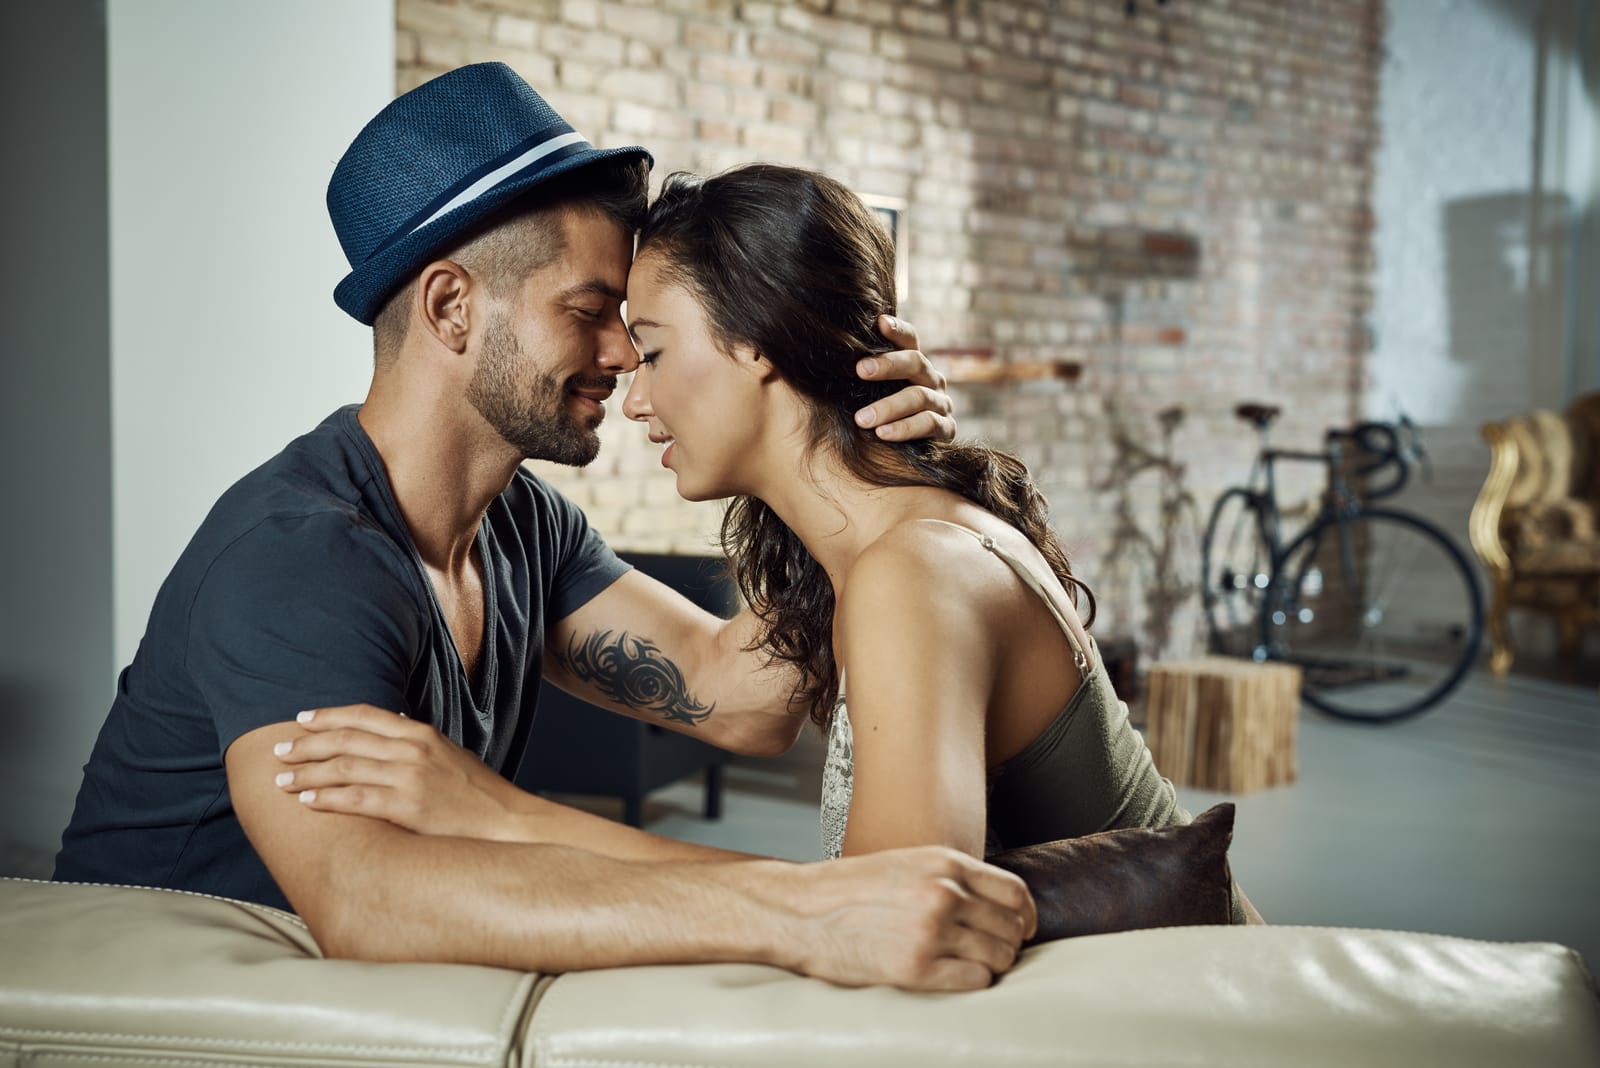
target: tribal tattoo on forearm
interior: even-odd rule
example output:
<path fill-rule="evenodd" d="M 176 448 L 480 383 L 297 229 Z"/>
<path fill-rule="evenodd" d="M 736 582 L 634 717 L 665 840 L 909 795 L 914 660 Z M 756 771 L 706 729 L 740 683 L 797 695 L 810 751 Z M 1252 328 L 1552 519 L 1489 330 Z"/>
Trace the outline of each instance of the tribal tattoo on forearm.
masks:
<path fill-rule="evenodd" d="M 612 642 L 612 630 L 596 631 L 580 642 L 576 636 L 570 638 L 566 653 L 559 657 L 561 664 L 579 680 L 595 685 L 602 694 L 614 701 L 638 710 L 658 712 L 668 721 L 696 725 L 708 717 L 716 705 L 703 705 L 686 692 L 686 683 L 680 668 L 647 639 L 631 637 L 624 631 Z"/>

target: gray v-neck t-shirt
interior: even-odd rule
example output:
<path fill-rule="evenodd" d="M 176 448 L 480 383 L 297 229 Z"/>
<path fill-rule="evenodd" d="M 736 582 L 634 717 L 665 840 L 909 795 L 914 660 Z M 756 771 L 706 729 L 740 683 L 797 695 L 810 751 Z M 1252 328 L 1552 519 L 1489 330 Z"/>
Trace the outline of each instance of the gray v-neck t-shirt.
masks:
<path fill-rule="evenodd" d="M 288 907 L 287 901 L 248 842 L 231 805 L 222 755 L 235 739 L 257 728 L 290 719 L 304 709 L 366 702 L 429 723 L 510 778 L 523 756 L 538 697 L 546 632 L 629 570 L 592 530 L 578 507 L 521 468 L 489 508 L 478 533 L 485 585 L 485 627 L 478 680 L 469 680 L 391 491 L 381 459 L 350 406 L 339 410 L 229 489 L 214 507 L 160 589 L 135 659 L 121 674 L 112 708 L 95 744 L 56 865 L 55 879 L 173 887 Z"/>

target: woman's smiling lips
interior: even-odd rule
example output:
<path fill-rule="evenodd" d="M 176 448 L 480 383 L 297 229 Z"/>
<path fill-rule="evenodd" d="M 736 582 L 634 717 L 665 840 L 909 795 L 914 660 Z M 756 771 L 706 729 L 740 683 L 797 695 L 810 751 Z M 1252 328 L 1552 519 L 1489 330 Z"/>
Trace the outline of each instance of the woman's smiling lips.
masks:
<path fill-rule="evenodd" d="M 672 452 L 674 440 L 670 435 L 662 434 L 658 434 L 653 432 L 648 435 L 648 439 L 653 443 L 660 444 L 665 444 L 666 447 L 663 452 L 660 461 L 663 467 L 668 466 L 668 459 Z"/>

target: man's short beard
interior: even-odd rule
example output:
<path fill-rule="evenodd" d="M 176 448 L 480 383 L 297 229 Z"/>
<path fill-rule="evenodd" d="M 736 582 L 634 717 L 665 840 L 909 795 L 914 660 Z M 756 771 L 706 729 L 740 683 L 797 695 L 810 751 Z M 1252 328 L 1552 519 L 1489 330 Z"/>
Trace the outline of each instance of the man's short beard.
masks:
<path fill-rule="evenodd" d="M 525 459 L 540 459 L 576 467 L 586 466 L 597 457 L 600 441 L 595 431 L 600 419 L 584 420 L 590 425 L 582 425 L 565 410 L 566 384 L 549 371 L 534 371 L 530 389 L 522 385 L 518 374 L 523 352 L 506 315 L 495 315 L 486 326 L 482 352 L 468 387 L 468 400 L 505 441 L 518 450 Z"/>

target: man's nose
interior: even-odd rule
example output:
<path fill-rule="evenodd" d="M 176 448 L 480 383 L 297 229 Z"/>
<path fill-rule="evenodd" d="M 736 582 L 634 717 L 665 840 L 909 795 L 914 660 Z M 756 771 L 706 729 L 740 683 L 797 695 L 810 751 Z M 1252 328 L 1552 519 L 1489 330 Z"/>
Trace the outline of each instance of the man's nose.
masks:
<path fill-rule="evenodd" d="M 650 371 L 648 366 L 638 366 L 633 376 L 623 402 L 622 410 L 627 418 L 638 421 L 648 420 L 653 414 L 650 402 L 648 380 Z"/>
<path fill-rule="evenodd" d="M 600 341 L 597 362 L 602 374 L 617 375 L 633 371 L 638 365 L 638 354 L 619 315 L 616 322 L 608 325 L 600 331 Z"/>

